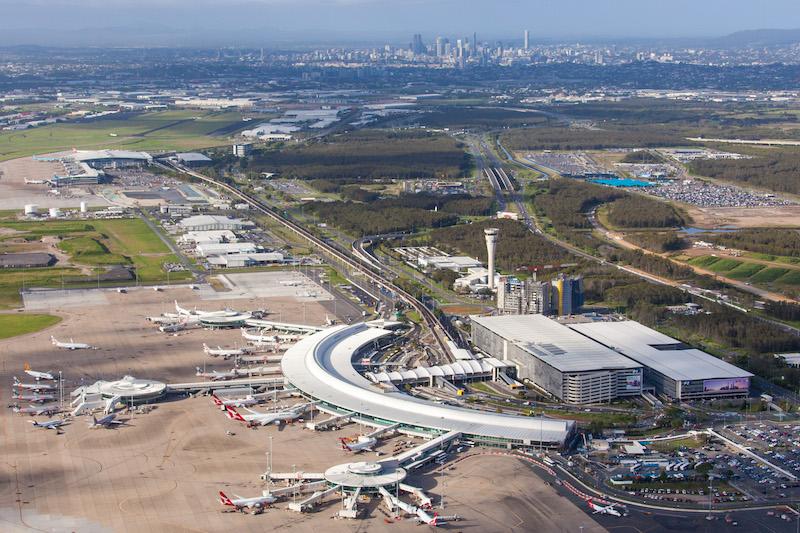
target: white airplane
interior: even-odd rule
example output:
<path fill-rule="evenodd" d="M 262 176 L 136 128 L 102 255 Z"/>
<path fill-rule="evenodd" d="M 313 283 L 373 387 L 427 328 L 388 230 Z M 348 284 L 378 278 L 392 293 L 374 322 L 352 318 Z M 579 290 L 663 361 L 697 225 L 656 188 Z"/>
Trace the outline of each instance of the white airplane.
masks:
<path fill-rule="evenodd" d="M 58 406 L 54 404 L 50 405 L 46 405 L 38 406 L 30 405 L 27 407 L 21 407 L 17 406 L 13 407 L 13 412 L 21 414 L 28 414 L 31 416 L 42 416 L 40 415 L 51 416 L 59 412 L 60 410 Z"/>
<path fill-rule="evenodd" d="M 358 453 L 364 451 L 372 451 L 377 443 L 377 439 L 373 437 L 369 437 L 365 435 L 361 435 L 354 441 L 350 441 L 345 438 L 340 438 L 341 445 L 343 450 Z"/>
<path fill-rule="evenodd" d="M 218 345 L 217 348 L 210 348 L 207 344 L 203 344 L 204 353 L 213 357 L 222 357 L 225 359 L 232 357 L 240 356 L 249 353 L 249 350 L 244 348 L 236 349 L 225 349 Z"/>
<path fill-rule="evenodd" d="M 186 329 L 186 324 L 182 322 L 177 323 L 165 324 L 158 328 L 160 332 L 167 333 L 176 333 L 185 329 Z"/>
<path fill-rule="evenodd" d="M 593 511 L 593 514 L 606 514 L 614 516 L 620 517 L 623 515 L 614 508 L 616 504 L 611 504 L 607 506 L 599 505 L 595 503 L 590 499 L 586 502 Z"/>
<path fill-rule="evenodd" d="M 287 410 L 268 413 L 262 413 L 244 408 L 249 414 L 242 415 L 232 407 L 225 408 L 231 413 L 233 419 L 246 423 L 251 426 L 259 425 L 264 426 L 271 424 L 279 425 L 284 422 L 292 421 L 303 415 L 308 408 L 315 403 L 311 402 Z"/>
<path fill-rule="evenodd" d="M 52 390 L 56 389 L 56 385 L 52 384 L 40 383 L 21 383 L 15 375 L 14 377 L 13 387 L 29 390 L 36 391 L 43 391 Z"/>
<path fill-rule="evenodd" d="M 196 309 L 190 310 L 180 307 L 176 299 L 175 302 L 174 301 L 177 314 L 184 316 L 213 317 L 219 317 L 234 316 L 240 313 L 229 309 L 217 311 L 200 311 Z"/>
<path fill-rule="evenodd" d="M 326 314 L 325 321 L 324 325 L 327 327 L 330 327 L 336 324 L 336 319 L 331 319 L 328 314 Z"/>
<path fill-rule="evenodd" d="M 47 429 L 53 429 L 60 432 L 60 427 L 64 425 L 66 422 L 65 420 L 57 419 L 56 419 L 46 421 L 42 422 L 38 422 L 32 419 L 31 423 L 36 427 Z"/>
<path fill-rule="evenodd" d="M 124 422 L 116 420 L 116 416 L 115 412 L 105 416 L 98 420 L 95 416 L 92 416 L 92 423 L 87 426 L 91 429 L 106 428 L 111 428 L 115 426 L 124 424 Z"/>
<path fill-rule="evenodd" d="M 241 328 L 242 337 L 247 340 L 254 344 L 275 344 L 279 339 L 275 336 L 266 336 L 262 333 L 254 334 L 248 332 L 246 328 Z"/>
<path fill-rule="evenodd" d="M 223 493 L 225 492 L 219 491 L 220 501 L 223 505 L 232 507 L 240 511 L 245 509 L 261 511 L 265 507 L 275 502 L 278 499 L 265 490 L 262 496 L 246 498 L 234 494 L 233 500 Z"/>
<path fill-rule="evenodd" d="M 46 180 L 40 179 L 34 179 L 24 178 L 24 183 L 27 184 L 41 185 L 46 183 Z"/>
<path fill-rule="evenodd" d="M 13 400 L 40 403 L 54 402 L 56 399 L 54 395 L 50 394 L 34 394 L 20 393 L 16 393 L 12 395 Z"/>
<path fill-rule="evenodd" d="M 94 349 L 91 345 L 84 343 L 75 343 L 71 338 L 69 342 L 64 342 L 58 341 L 55 337 L 51 336 L 51 341 L 54 346 L 61 348 L 70 350 L 89 349 Z"/>
<path fill-rule="evenodd" d="M 51 372 L 42 372 L 31 370 L 29 366 L 26 365 L 25 370 L 24 368 L 25 373 L 34 378 L 38 381 L 39 380 L 54 380 L 56 379 Z"/>
<path fill-rule="evenodd" d="M 294 287 L 295 286 L 299 286 L 303 284 L 303 282 L 299 280 L 284 280 L 286 281 L 281 281 L 280 284 L 284 286 L 290 286 Z"/>
<path fill-rule="evenodd" d="M 220 398 L 213 393 L 211 396 L 213 402 L 224 411 L 226 407 L 243 407 L 255 405 L 259 403 L 259 399 L 251 395 L 244 398 L 232 399 L 224 399 Z"/>
<path fill-rule="evenodd" d="M 196 376 L 210 379 L 214 381 L 224 380 L 236 378 L 238 375 L 234 368 L 234 370 L 224 372 L 220 371 L 216 371 L 206 372 L 201 370 L 200 367 L 196 367 Z"/>

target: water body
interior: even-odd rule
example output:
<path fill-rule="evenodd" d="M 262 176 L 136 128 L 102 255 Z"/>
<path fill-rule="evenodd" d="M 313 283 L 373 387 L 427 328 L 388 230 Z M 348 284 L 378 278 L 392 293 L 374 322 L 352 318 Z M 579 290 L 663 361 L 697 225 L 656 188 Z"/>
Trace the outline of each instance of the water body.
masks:
<path fill-rule="evenodd" d="M 688 235 L 692 235 L 710 233 L 729 233 L 738 231 L 738 229 L 733 227 L 726 227 L 725 226 L 718 228 L 714 229 L 710 229 L 693 227 L 682 227 L 678 232 Z"/>
<path fill-rule="evenodd" d="M 624 178 L 603 178 L 599 179 L 594 179 L 588 180 L 593 183 L 616 187 L 647 187 L 654 186 L 654 184 L 648 181 Z"/>

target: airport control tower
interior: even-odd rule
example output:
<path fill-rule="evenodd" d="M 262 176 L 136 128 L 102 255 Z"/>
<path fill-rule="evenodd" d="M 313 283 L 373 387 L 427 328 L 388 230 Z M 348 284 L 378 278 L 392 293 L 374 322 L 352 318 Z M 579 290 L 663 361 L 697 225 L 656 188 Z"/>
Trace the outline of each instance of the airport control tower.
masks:
<path fill-rule="evenodd" d="M 495 289 L 495 254 L 497 238 L 500 229 L 494 228 L 488 228 L 484 230 L 486 242 L 488 259 L 488 287 L 491 291 Z"/>

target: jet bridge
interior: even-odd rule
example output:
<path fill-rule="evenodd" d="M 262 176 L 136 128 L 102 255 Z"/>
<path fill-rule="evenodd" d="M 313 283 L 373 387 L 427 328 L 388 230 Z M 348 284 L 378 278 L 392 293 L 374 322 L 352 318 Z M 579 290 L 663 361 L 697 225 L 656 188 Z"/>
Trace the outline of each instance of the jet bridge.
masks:
<path fill-rule="evenodd" d="M 337 425 L 350 422 L 353 415 L 351 412 L 339 415 L 335 415 L 325 420 L 317 422 L 314 421 L 306 422 L 306 428 L 313 430 L 324 430 Z"/>
<path fill-rule="evenodd" d="M 298 512 L 303 512 L 309 509 L 324 498 L 329 495 L 341 489 L 339 485 L 335 485 L 325 490 L 319 491 L 315 491 L 311 496 L 300 502 L 294 502 L 289 504 L 288 508 L 293 511 Z"/>
<path fill-rule="evenodd" d="M 379 438 L 384 434 L 392 432 L 396 430 L 401 426 L 398 422 L 397 424 L 393 424 L 389 426 L 379 428 L 364 436 L 371 438 L 375 438 L 375 439 Z"/>

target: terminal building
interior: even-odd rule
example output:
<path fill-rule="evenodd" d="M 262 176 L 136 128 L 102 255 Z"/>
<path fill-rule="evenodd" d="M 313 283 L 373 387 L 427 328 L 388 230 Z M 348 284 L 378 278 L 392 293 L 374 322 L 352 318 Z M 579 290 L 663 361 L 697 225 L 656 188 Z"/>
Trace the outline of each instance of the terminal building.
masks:
<path fill-rule="evenodd" d="M 379 348 L 394 342 L 395 332 L 365 323 L 331 327 L 303 339 L 287 350 L 281 361 L 281 369 L 288 385 L 296 389 L 309 400 L 317 402 L 314 408 L 332 415 L 354 416 L 364 423 L 378 427 L 397 424 L 397 432 L 424 437 L 436 437 L 448 434 L 458 434 L 480 445 L 508 448 L 563 447 L 575 436 L 575 422 L 567 420 L 517 416 L 476 410 L 440 404 L 404 393 L 390 382 L 376 383 L 359 373 L 354 366 L 354 361 L 361 361 Z"/>
<path fill-rule="evenodd" d="M 722 360 L 636 322 L 627 320 L 616 322 L 599 322 L 571 324 L 570 328 L 592 340 L 616 351 L 644 366 L 645 382 L 654 387 L 655 392 L 676 400 L 686 400 L 727 397 L 744 397 L 748 395 L 752 374 Z"/>
<path fill-rule="evenodd" d="M 641 395 L 643 372 L 642 365 L 605 346 L 593 341 L 548 317 L 538 314 L 485 317 L 472 316 L 472 341 L 477 348 L 490 356 L 516 365 L 518 379 L 526 380 L 555 397 L 567 403 L 580 404 L 607 402 L 620 397 Z"/>

